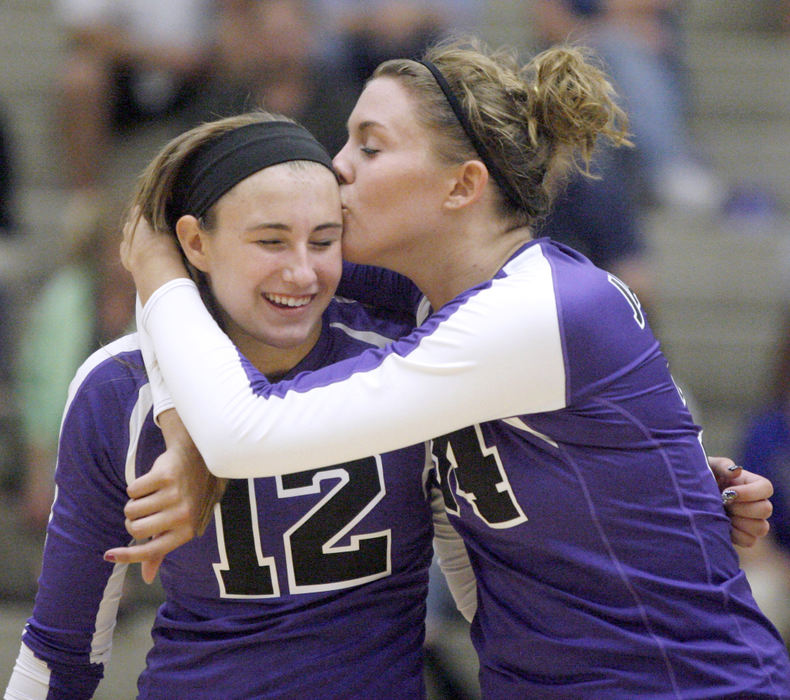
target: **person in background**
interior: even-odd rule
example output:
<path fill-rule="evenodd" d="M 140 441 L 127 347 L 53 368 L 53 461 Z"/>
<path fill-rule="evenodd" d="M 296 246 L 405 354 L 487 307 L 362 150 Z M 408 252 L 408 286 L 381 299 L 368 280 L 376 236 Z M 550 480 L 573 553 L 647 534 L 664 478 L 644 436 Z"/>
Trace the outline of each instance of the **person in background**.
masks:
<path fill-rule="evenodd" d="M 461 31 L 473 31 L 481 21 L 486 4 L 480 0 L 430 0 L 419 2 L 412 0 L 319 0 L 315 3 L 323 25 L 327 30 L 324 36 L 324 51 L 347 70 L 352 78 L 356 97 L 370 75 L 379 63 L 389 58 L 418 57 L 430 43 L 446 35 Z"/>
<path fill-rule="evenodd" d="M 0 251 L 0 328 L 0 486 L 15 483 L 19 444 L 17 422 L 18 413 L 13 395 L 12 368 L 15 356 L 17 309 L 15 302 L 15 280 L 17 269 L 13 263 L 8 262 L 14 258 L 3 250 L 6 245 L 15 245 L 20 237 L 21 227 L 17 211 L 17 184 L 16 157 L 11 123 L 4 109 L 0 107 Z"/>
<path fill-rule="evenodd" d="M 631 288 L 648 314 L 655 309 L 658 303 L 655 277 L 642 221 L 642 211 L 634 190 L 634 184 L 623 164 L 619 150 L 603 144 L 595 155 L 591 170 L 594 174 L 593 178 L 577 173 L 571 174 L 567 182 L 562 184 L 551 209 L 543 220 L 536 223 L 536 236 L 547 236 L 558 242 L 568 245 L 582 253 L 598 266 L 614 274 Z"/>
<path fill-rule="evenodd" d="M 665 206 L 717 213 L 728 195 L 726 183 L 705 160 L 693 138 L 688 123 L 688 88 L 679 30 L 679 18 L 683 3 L 677 0 L 537 0 L 530 6 L 537 34 L 545 42 L 553 43 L 571 40 L 585 44 L 596 51 L 603 61 L 623 101 L 622 105 L 628 114 L 635 150 L 632 158 L 626 162 L 632 177 L 639 177 L 651 200 Z"/>
<path fill-rule="evenodd" d="M 12 145 L 13 141 L 10 123 L 4 110 L 0 109 L 0 237 L 13 236 L 18 230 L 19 223 L 16 211 L 16 175 L 15 158 Z"/>
<path fill-rule="evenodd" d="M 55 11 L 65 33 L 65 53 L 60 74 L 57 78 L 58 118 L 64 162 L 64 185 L 68 194 L 64 222 L 69 235 L 83 235 L 101 216 L 104 180 L 103 168 L 114 142 L 119 136 L 154 120 L 163 121 L 174 117 L 192 101 L 210 68 L 210 58 L 214 43 L 212 0 L 124 0 L 55 0 Z"/>
<path fill-rule="evenodd" d="M 345 136 L 345 120 L 358 93 L 344 68 L 323 55 L 320 49 L 321 28 L 317 21 L 316 11 L 309 0 L 217 0 L 217 34 L 213 76 L 202 88 L 193 108 L 196 122 L 205 117 L 227 116 L 258 107 L 286 115 L 299 121 L 333 154 L 342 146 Z"/>
<path fill-rule="evenodd" d="M 54 490 L 53 480 L 61 421 L 70 383 L 77 369 L 87 355 L 127 331 L 134 319 L 134 288 L 131 278 L 120 264 L 113 234 L 115 218 L 108 211 L 94 228 L 78 239 L 70 241 L 62 263 L 46 281 L 27 310 L 18 346 L 14 383 L 18 401 L 25 458 L 22 477 L 22 497 L 19 502 L 24 520 L 33 531 L 43 532 L 49 516 Z"/>
<path fill-rule="evenodd" d="M 742 564 L 748 575 L 758 601 L 783 634 L 786 643 L 790 646 L 790 312 L 785 312 L 780 324 L 782 332 L 770 383 L 770 396 L 747 421 L 741 439 L 740 453 L 743 466 L 771 480 L 775 489 L 773 500 L 774 507 L 771 519 L 771 532 L 754 550 L 742 553 Z"/>

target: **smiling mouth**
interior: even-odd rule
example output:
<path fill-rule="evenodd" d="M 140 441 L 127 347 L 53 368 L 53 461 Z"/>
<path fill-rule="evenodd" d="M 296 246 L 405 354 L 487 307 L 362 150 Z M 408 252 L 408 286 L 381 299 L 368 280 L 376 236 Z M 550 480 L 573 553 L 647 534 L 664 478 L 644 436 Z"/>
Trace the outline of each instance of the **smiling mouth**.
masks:
<path fill-rule="evenodd" d="M 264 296 L 267 300 L 276 306 L 284 308 L 297 308 L 305 306 L 312 300 L 312 295 L 302 296 L 292 296 L 266 293 Z"/>

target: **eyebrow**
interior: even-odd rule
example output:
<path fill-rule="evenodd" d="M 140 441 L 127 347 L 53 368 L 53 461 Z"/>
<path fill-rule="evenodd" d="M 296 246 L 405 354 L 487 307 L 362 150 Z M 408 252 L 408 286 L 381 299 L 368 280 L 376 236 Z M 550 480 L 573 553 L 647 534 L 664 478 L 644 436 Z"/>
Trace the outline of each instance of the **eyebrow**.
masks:
<path fill-rule="evenodd" d="M 283 223 L 271 222 L 261 222 L 263 223 L 253 225 L 245 229 L 246 232 L 253 232 L 264 229 L 269 230 L 274 230 L 289 231 L 291 227 Z M 312 231 L 318 231 L 330 229 L 341 228 L 342 230 L 342 223 L 338 222 L 328 222 L 317 225 Z"/>
<path fill-rule="evenodd" d="M 357 131 L 362 132 L 370 129 L 375 127 L 384 128 L 383 124 L 374 120 L 366 120 L 359 123 L 357 127 Z M 350 124 L 351 123 L 347 123 L 347 131 L 351 132 Z"/>

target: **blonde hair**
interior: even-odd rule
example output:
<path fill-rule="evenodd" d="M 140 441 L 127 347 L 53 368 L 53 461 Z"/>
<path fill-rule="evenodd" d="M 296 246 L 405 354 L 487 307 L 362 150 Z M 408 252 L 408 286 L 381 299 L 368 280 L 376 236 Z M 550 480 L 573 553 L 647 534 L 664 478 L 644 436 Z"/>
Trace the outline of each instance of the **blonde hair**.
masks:
<path fill-rule="evenodd" d="M 596 65 L 589 51 L 581 47 L 557 46 L 540 53 L 525 65 L 520 65 L 515 50 L 506 48 L 492 51 L 476 37 L 461 37 L 438 43 L 427 50 L 423 58 L 439 69 L 464 110 L 489 159 L 493 161 L 518 197 L 518 201 L 500 196 L 499 211 L 516 225 L 530 224 L 548 212 L 558 182 L 574 169 L 591 176 L 589 165 L 598 137 L 604 137 L 616 145 L 628 144 L 626 115 L 616 104 L 614 90 L 603 70 Z M 387 76 L 397 78 L 415 98 L 417 120 L 435 134 L 434 146 L 437 156 L 452 164 L 478 156 L 434 78 L 426 67 L 406 58 L 383 62 L 374 72 L 372 78 Z"/>

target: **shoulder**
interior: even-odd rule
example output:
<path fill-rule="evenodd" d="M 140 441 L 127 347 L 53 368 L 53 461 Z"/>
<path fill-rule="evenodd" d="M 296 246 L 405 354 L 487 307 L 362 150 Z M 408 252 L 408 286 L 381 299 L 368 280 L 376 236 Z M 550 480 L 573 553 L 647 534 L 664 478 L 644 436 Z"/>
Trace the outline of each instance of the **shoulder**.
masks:
<path fill-rule="evenodd" d="M 150 414 L 153 401 L 136 333 L 121 338 L 98 349 L 79 367 L 69 387 L 61 429 L 60 462 L 73 464 L 87 458 L 91 464 L 102 462 L 110 469 L 117 470 L 125 463 L 129 442 L 133 434 L 137 435 Z"/>
<path fill-rule="evenodd" d="M 516 273 L 528 278 L 529 284 L 534 285 L 538 270 L 542 270 L 544 283 L 550 285 L 552 293 L 556 300 L 557 312 L 566 323 L 580 323 L 585 326 L 592 324 L 597 327 L 604 318 L 611 322 L 621 322 L 630 325 L 636 320 L 638 326 L 644 327 L 640 303 L 629 287 L 614 275 L 592 263 L 588 258 L 570 247 L 545 239 L 540 239 L 535 245 L 524 252 L 514 266 Z"/>
<path fill-rule="evenodd" d="M 122 337 L 97 349 L 80 365 L 70 385 L 68 402 L 70 403 L 79 395 L 89 394 L 100 397 L 118 396 L 132 391 L 136 391 L 143 385 L 148 383 L 137 334 L 133 333 Z"/>
<path fill-rule="evenodd" d="M 327 326 L 335 332 L 357 340 L 361 343 L 376 347 L 383 347 L 410 332 L 414 326 L 413 318 L 406 314 L 382 309 L 375 309 L 356 301 L 335 296 L 324 314 L 324 319 Z"/>
<path fill-rule="evenodd" d="M 587 383 L 613 376 L 650 358 L 659 359 L 660 349 L 643 313 L 639 300 L 627 286 L 615 276 L 596 266 L 584 256 L 569 247 L 546 240 L 540 240 L 514 260 L 514 277 L 519 278 L 519 291 L 527 305 L 541 307 L 547 320 L 554 313 L 561 340 L 570 386 L 578 389 Z M 531 326 L 533 317 L 539 317 L 536 311 L 527 320 Z"/>

